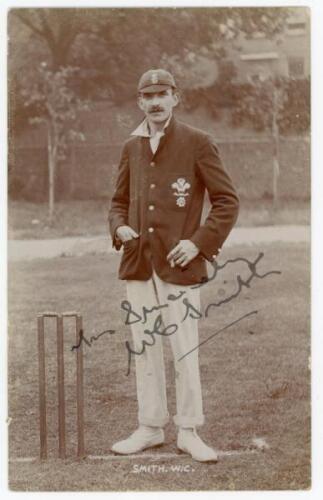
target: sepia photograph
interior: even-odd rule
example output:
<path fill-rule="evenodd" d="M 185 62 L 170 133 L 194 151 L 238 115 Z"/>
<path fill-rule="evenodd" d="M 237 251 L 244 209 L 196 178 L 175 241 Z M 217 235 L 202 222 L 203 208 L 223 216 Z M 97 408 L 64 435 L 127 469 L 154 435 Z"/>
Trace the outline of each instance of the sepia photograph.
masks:
<path fill-rule="evenodd" d="M 8 489 L 13 492 L 305 491 L 312 487 L 311 423 L 311 8 L 304 6 L 256 6 L 13 7 L 7 10 L 7 196 L 8 228 L 7 253 L 8 293 L 7 369 Z"/>

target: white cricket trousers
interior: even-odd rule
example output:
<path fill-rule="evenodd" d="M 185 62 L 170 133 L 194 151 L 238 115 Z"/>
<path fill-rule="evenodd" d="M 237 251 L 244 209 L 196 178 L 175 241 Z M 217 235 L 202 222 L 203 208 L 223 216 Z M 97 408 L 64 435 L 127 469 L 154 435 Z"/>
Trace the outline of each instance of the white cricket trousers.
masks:
<path fill-rule="evenodd" d="M 161 314 L 162 318 L 162 329 L 172 324 L 177 324 L 177 330 L 170 336 L 154 335 L 155 343 L 150 346 L 146 345 L 144 352 L 140 354 L 131 354 L 132 360 L 135 358 L 138 407 L 138 423 L 153 426 L 164 427 L 170 417 L 167 406 L 166 383 L 163 349 L 163 340 L 169 338 L 174 359 L 176 391 L 176 415 L 172 418 L 177 426 L 200 426 L 204 423 L 205 417 L 203 411 L 198 352 L 198 347 L 178 362 L 180 357 L 199 345 L 198 320 L 193 318 L 188 314 L 183 322 L 187 309 L 183 302 L 185 298 L 196 310 L 200 311 L 200 288 L 193 289 L 189 286 L 176 285 L 162 281 L 153 269 L 153 276 L 148 281 L 127 280 L 126 284 L 128 300 L 131 304 L 132 309 L 143 317 L 143 307 L 147 310 L 166 304 L 167 306 L 146 314 L 146 319 L 131 324 L 132 337 L 133 341 L 131 347 L 135 351 L 140 352 L 143 347 L 143 340 L 150 344 L 154 343 L 150 335 L 143 331 L 147 329 L 153 331 L 156 318 Z M 182 297 L 176 300 L 169 300 L 168 295 L 177 296 L 183 293 Z"/>

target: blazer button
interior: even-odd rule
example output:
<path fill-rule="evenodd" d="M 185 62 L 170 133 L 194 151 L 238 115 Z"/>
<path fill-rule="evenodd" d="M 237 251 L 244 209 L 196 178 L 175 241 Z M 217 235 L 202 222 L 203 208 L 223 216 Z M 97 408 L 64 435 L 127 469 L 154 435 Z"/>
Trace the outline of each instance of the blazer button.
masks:
<path fill-rule="evenodd" d="M 151 161 L 150 164 L 150 166 L 154 167 L 156 164 L 154 161 Z"/>
<path fill-rule="evenodd" d="M 151 189 L 153 189 L 157 186 L 156 185 L 155 183 L 151 183 L 150 186 Z"/>
<path fill-rule="evenodd" d="M 153 211 L 155 207 L 153 206 L 155 205 L 149 205 L 149 210 L 152 211 Z"/>
<path fill-rule="evenodd" d="M 148 230 L 149 233 L 153 233 L 154 232 L 154 228 L 153 227 L 149 227 Z"/>

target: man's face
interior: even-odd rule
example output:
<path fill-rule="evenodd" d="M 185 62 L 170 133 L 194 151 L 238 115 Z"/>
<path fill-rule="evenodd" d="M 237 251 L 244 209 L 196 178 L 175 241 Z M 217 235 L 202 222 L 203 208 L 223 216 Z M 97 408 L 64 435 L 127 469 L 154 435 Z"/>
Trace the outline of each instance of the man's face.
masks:
<path fill-rule="evenodd" d="M 153 93 L 149 93 L 141 92 L 138 98 L 138 104 L 140 108 L 145 114 L 148 119 L 153 122 L 158 123 L 163 122 L 167 120 L 172 110 L 178 103 L 178 96 L 174 94 L 172 88 Z"/>

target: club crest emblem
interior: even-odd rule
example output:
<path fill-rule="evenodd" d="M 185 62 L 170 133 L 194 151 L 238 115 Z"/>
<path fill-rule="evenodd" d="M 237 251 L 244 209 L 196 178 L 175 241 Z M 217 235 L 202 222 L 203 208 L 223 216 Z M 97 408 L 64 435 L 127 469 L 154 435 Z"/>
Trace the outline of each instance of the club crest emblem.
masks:
<path fill-rule="evenodd" d="M 151 80 L 152 84 L 157 84 L 158 82 L 158 75 L 157 73 L 153 73 L 151 77 Z"/>
<path fill-rule="evenodd" d="M 171 187 L 176 191 L 172 194 L 177 197 L 176 202 L 176 204 L 180 207 L 184 207 L 186 204 L 186 197 L 190 195 L 188 194 L 190 193 L 186 192 L 191 186 L 184 178 L 178 178 L 176 182 L 172 183 Z"/>

